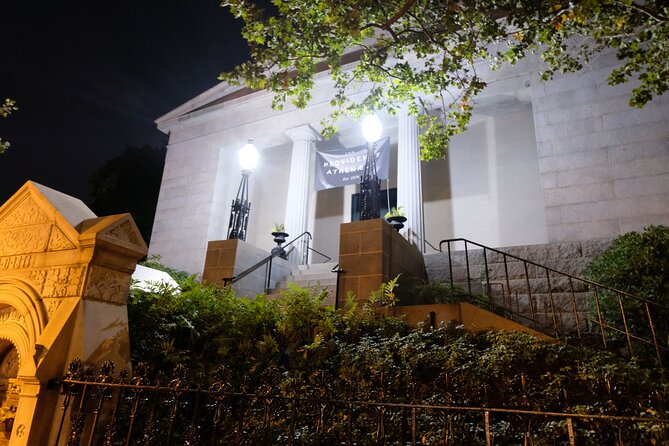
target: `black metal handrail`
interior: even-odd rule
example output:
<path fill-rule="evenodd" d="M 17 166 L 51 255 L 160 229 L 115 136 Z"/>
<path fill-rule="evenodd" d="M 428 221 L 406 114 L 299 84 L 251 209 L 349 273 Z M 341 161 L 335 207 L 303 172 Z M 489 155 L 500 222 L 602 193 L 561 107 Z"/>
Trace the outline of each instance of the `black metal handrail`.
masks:
<path fill-rule="evenodd" d="M 223 282 L 224 286 L 232 285 L 245 277 L 249 275 L 264 265 L 268 265 L 268 268 L 266 269 L 265 284 L 265 291 L 269 290 L 271 279 L 271 270 L 272 260 L 281 254 L 279 252 L 275 252 L 266 257 L 237 275 L 230 278 L 223 278 Z M 288 256 L 294 250 L 294 246 L 287 253 Z"/>
<path fill-rule="evenodd" d="M 272 262 L 275 257 L 281 256 L 282 252 L 280 251 L 276 251 L 235 276 L 222 279 L 224 286 L 232 285 L 255 271 L 266 264 L 267 268 L 265 274 L 265 292 L 269 292 L 271 281 L 271 276 Z M 332 259 L 328 256 L 310 247 L 310 241 L 313 237 L 309 231 L 305 231 L 284 245 L 283 248 L 286 258 L 295 250 L 295 246 L 290 246 L 299 240 L 304 238 L 306 242 L 303 258 L 306 265 L 308 262 L 308 255 L 309 251 L 315 252 L 326 258 L 326 262 Z M 291 248 L 286 252 L 285 249 L 289 247 Z"/>
<path fill-rule="evenodd" d="M 331 272 L 336 274 L 336 278 L 335 299 L 335 310 L 339 308 L 339 291 L 340 279 L 340 275 L 345 272 L 340 266 L 338 262 L 331 270 Z"/>
<path fill-rule="evenodd" d="M 483 300 L 491 310 L 499 310 L 515 319 L 521 319 L 548 335 L 558 338 L 573 338 L 575 330 L 577 339 L 588 340 L 587 324 L 591 323 L 599 327 L 602 346 L 607 349 L 607 334 L 625 338 L 630 355 L 634 355 L 633 343 L 638 342 L 654 347 L 655 353 L 661 364 L 662 360 L 661 351 L 666 354 L 669 350 L 669 338 L 666 346 L 659 343 L 652 315 L 655 311 L 661 310 L 666 312 L 669 308 L 662 304 L 555 269 L 463 238 L 441 240 L 439 244 L 439 251 L 443 253 L 443 245 L 447 244 L 450 291 L 455 292 L 455 284 L 451 243 L 464 243 L 467 295 L 471 299 L 480 304 L 482 299 L 472 291 L 471 263 L 469 257 L 469 244 L 482 249 L 485 280 L 485 294 L 488 298 Z M 622 298 L 634 302 L 643 310 L 645 322 L 650 330 L 650 338 L 638 333 L 633 333 L 628 324 L 629 316 Z M 602 315 L 600 293 L 608 293 L 617 297 L 617 302 L 620 308 L 619 316 L 622 326 L 615 326 Z M 515 290 L 515 312 L 511 298 L 513 288 L 509 273 L 508 260 L 522 262 L 523 268 L 524 289 Z M 488 253 L 494 253 L 502 257 L 504 271 L 496 282 L 491 281 L 492 275 L 488 259 Z M 584 293 L 592 290 L 593 301 L 588 303 L 596 314 L 596 318 L 591 318 L 588 311 L 578 311 L 576 293 Z M 559 293 L 567 294 L 571 300 L 571 313 L 556 311 L 555 297 Z M 548 294 L 548 299 L 544 308 L 549 307 L 543 314 L 549 321 L 542 323 L 537 317 L 542 314 L 539 308 L 535 308 L 534 301 L 538 294 Z M 492 285 L 499 285 L 502 290 L 502 305 L 492 303 Z M 519 290 L 526 297 L 530 312 L 530 317 L 520 311 Z M 529 280 L 540 280 L 545 286 L 547 293 L 533 292 Z M 563 313 L 573 316 L 574 326 L 565 328 Z M 528 266 L 534 267 L 537 271 L 536 277 L 530 279 Z M 566 284 L 561 289 L 554 284 L 560 277 Z M 580 286 L 581 291 L 575 291 L 575 283 Z M 545 277 L 539 277 L 539 271 L 543 271 Z"/>
<path fill-rule="evenodd" d="M 312 234 L 308 231 L 306 231 L 301 234 L 286 244 L 284 245 L 284 249 L 297 241 L 303 237 L 308 236 L 304 241 L 303 248 L 305 247 L 303 254 L 303 264 L 308 264 L 309 258 L 309 251 L 312 251 L 326 258 L 326 261 L 322 263 L 324 263 L 331 260 L 331 257 L 321 252 L 316 250 L 310 246 L 310 242 L 313 238 Z"/>

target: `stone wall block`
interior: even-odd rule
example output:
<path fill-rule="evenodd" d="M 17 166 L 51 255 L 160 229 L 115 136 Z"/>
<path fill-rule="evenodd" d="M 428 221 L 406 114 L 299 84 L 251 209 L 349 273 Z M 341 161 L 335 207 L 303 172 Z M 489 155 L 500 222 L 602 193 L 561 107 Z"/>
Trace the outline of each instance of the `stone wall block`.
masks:
<path fill-rule="evenodd" d="M 504 257 L 503 253 L 490 250 L 486 250 L 485 255 L 486 258 L 489 266 L 496 263 L 502 263 L 502 265 L 504 261 Z"/>
<path fill-rule="evenodd" d="M 454 265 L 449 271 L 447 268 L 447 276 L 450 281 L 450 272 L 452 269 L 452 275 L 453 281 L 460 282 L 467 281 L 468 277 L 471 277 L 471 267 L 468 275 L 468 272 L 466 266 L 458 265 Z"/>
<path fill-rule="evenodd" d="M 578 240 L 604 238 L 611 237 L 611 234 L 619 233 L 620 224 L 618 219 L 603 220 L 586 222 L 576 224 L 572 223 L 566 224 L 548 226 L 548 232 L 549 240 Z"/>
<path fill-rule="evenodd" d="M 601 254 L 602 252 L 610 247 L 613 239 L 602 239 L 598 240 L 585 241 L 581 243 L 582 247 L 583 255 L 586 258 L 591 259 Z"/>
<path fill-rule="evenodd" d="M 580 277 L 582 276 L 586 266 L 590 262 L 591 258 L 578 257 L 580 258 L 571 258 L 546 260 L 543 265 L 554 270 Z M 546 273 L 542 270 L 541 274 L 544 278 Z"/>
<path fill-rule="evenodd" d="M 610 165 L 611 176 L 616 179 L 620 180 L 630 178 L 634 178 L 658 175 L 662 175 L 669 171 L 669 155 L 659 154 L 660 155 L 645 157 L 639 157 L 635 159 L 622 162 L 615 162 Z M 668 140 L 664 149 L 666 154 L 666 147 L 669 147 L 669 142 Z"/>
<path fill-rule="evenodd" d="M 557 175 L 557 187 L 564 187 L 587 184 L 607 182 L 613 180 L 613 176 L 610 167 L 607 165 L 601 165 L 597 166 L 592 166 L 584 168 L 576 168 L 559 172 Z"/>
<path fill-rule="evenodd" d="M 615 202 L 621 217 L 629 217 L 638 218 L 642 216 L 662 215 L 666 213 L 667 205 L 669 202 L 669 193 L 650 195 L 639 197 L 634 197 L 619 199 Z"/>
<path fill-rule="evenodd" d="M 566 293 L 552 293 L 552 299 L 555 311 L 559 313 L 573 313 L 573 303 L 570 294 Z"/>
<path fill-rule="evenodd" d="M 569 333 L 577 333 L 576 326 L 576 319 L 574 313 L 565 313 L 560 315 L 558 322 L 558 325 L 562 331 Z"/>
<path fill-rule="evenodd" d="M 592 76 L 587 73 L 569 73 L 554 77 L 550 82 L 545 82 L 546 90 L 546 94 L 550 97 L 554 96 L 556 99 L 565 95 L 570 99 L 578 99 L 581 94 L 588 94 L 587 98 L 583 98 L 583 102 L 586 102 L 590 96 L 589 92 L 596 93 L 595 89 L 597 78 Z"/>
<path fill-rule="evenodd" d="M 548 245 L 548 250 L 545 259 L 567 259 L 582 258 L 582 251 L 580 242 L 561 242 L 563 243 L 552 244 Z"/>
<path fill-rule="evenodd" d="M 603 201 L 573 204 L 560 206 L 560 210 L 562 218 L 562 223 L 578 223 L 604 219 L 614 219 L 619 216 L 617 202 L 616 200 L 603 200 Z"/>
<path fill-rule="evenodd" d="M 599 149 L 594 149 L 583 152 L 568 154 L 560 154 L 544 157 L 540 157 L 538 161 L 539 165 L 539 170 L 542 175 L 547 172 L 556 172 L 568 170 L 574 166 L 584 167 L 606 165 L 608 161 L 607 149 L 601 148 Z"/>
<path fill-rule="evenodd" d="M 428 281 L 434 283 L 445 283 L 449 282 L 450 278 L 449 274 L 448 269 L 442 268 L 426 268 L 427 278 Z"/>
<path fill-rule="evenodd" d="M 558 173 L 554 172 L 545 172 L 541 174 L 541 182 L 542 188 L 547 189 L 552 189 L 558 187 Z"/>
<path fill-rule="evenodd" d="M 522 295 L 512 296 L 511 301 L 511 309 L 515 312 L 522 314 L 531 314 L 534 307 L 530 308 L 530 299 L 528 295 L 524 294 Z M 532 305 L 535 306 L 534 300 L 532 300 Z"/>
<path fill-rule="evenodd" d="M 614 97 L 610 98 L 599 98 L 595 101 L 580 103 L 568 103 L 561 106 L 553 102 L 546 106 L 545 110 L 548 116 L 549 121 L 553 124 L 558 124 L 593 118 L 600 117 L 605 113 L 610 113 L 616 111 L 627 111 L 629 107 L 624 99 L 620 97 Z"/>
<path fill-rule="evenodd" d="M 613 184 L 614 190 L 616 197 L 621 198 L 639 197 L 639 196 L 660 194 L 669 191 L 669 172 L 663 174 L 644 177 L 616 180 Z"/>
<path fill-rule="evenodd" d="M 636 160 L 666 156 L 669 143 L 669 138 L 652 138 L 643 142 L 643 144 L 617 144 L 607 149 L 609 161 L 613 164 L 618 163 L 636 162 Z M 627 166 L 631 170 L 635 164 L 623 164 L 623 167 Z"/>
<path fill-rule="evenodd" d="M 536 266 L 525 262 L 515 261 L 507 264 L 508 270 L 509 279 L 519 279 L 523 278 L 527 275 L 530 277 L 534 277 L 536 274 Z"/>
<path fill-rule="evenodd" d="M 669 226 L 669 213 L 663 213 L 661 214 L 655 214 L 651 216 L 646 216 L 626 218 L 621 218 L 620 222 L 621 232 L 640 231 L 650 225 L 657 225 L 659 224 Z"/>
<path fill-rule="evenodd" d="M 601 116 L 595 116 L 575 121 L 571 121 L 558 124 L 553 124 L 549 127 L 543 128 L 537 131 L 537 142 L 548 144 L 552 152 L 561 152 L 562 150 L 556 149 L 556 142 L 560 148 L 560 141 L 571 141 L 568 145 L 581 144 L 576 137 L 583 136 L 586 141 L 588 139 L 587 135 L 603 131 L 607 129 Z M 572 149 L 566 151 L 576 151 Z"/>
<path fill-rule="evenodd" d="M 425 254 L 424 259 L 425 265 L 427 269 L 448 268 L 449 261 L 447 253 L 433 252 L 435 253 L 431 253 Z"/>
<path fill-rule="evenodd" d="M 543 140 L 537 140 L 536 147 L 537 145 L 537 153 L 539 157 L 549 156 L 554 154 L 552 143 L 543 132 L 538 133 L 538 135 L 540 134 L 542 138 L 547 138 Z"/>
<path fill-rule="evenodd" d="M 602 183 L 594 183 L 575 186 L 544 190 L 544 197 L 546 206 L 559 206 L 578 203 L 589 202 L 595 202 L 605 200 L 609 200 L 615 198 L 614 186 L 612 182 L 604 182 Z"/>
<path fill-rule="evenodd" d="M 484 259 L 483 254 L 483 249 L 474 248 L 473 250 L 471 246 L 468 252 L 468 261 L 470 265 L 479 264 L 483 264 Z M 463 255 L 462 262 L 464 263 L 466 259 Z"/>

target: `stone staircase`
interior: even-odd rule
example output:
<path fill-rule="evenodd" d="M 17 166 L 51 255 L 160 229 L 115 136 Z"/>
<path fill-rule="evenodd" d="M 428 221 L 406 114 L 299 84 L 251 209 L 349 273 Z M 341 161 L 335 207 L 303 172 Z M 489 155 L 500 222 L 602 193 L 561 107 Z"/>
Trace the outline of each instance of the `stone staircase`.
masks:
<path fill-rule="evenodd" d="M 429 281 L 451 284 L 464 295 L 476 295 L 481 296 L 499 310 L 504 317 L 536 329 L 548 328 L 547 333 L 557 331 L 569 333 L 591 333 L 594 328 L 589 317 L 588 303 L 592 292 L 584 282 L 552 272 L 556 270 L 578 277 L 582 276 L 586 265 L 609 245 L 610 241 L 570 242 L 500 248 L 509 257 L 490 250 L 484 254 L 484 250 L 470 245 L 467 253 L 454 245 L 449 256 L 447 252 L 433 253 L 425 256 Z M 532 260 L 526 262 L 519 259 Z"/>
<path fill-rule="evenodd" d="M 308 288 L 318 287 L 327 289 L 329 293 L 327 298 L 323 301 L 323 305 L 335 305 L 337 281 L 337 274 L 330 271 L 337 265 L 336 261 L 335 262 L 322 263 L 303 265 L 298 265 L 298 268 L 291 273 L 285 280 L 277 283 L 275 288 L 271 289 L 268 294 L 268 298 L 279 298 L 281 291 L 288 290 L 288 283 L 292 283 L 301 287 Z"/>

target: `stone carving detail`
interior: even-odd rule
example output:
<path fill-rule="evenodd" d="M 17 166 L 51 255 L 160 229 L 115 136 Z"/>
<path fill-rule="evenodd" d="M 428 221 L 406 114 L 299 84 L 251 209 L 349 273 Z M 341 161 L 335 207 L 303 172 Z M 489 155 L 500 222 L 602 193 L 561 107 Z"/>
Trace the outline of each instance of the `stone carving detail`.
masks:
<path fill-rule="evenodd" d="M 128 292 L 130 284 L 131 278 L 129 274 L 111 270 L 97 266 L 91 267 L 90 277 L 86 292 L 86 296 L 97 300 L 101 300 L 121 304 L 127 303 Z"/>
<path fill-rule="evenodd" d="M 46 248 L 50 230 L 50 225 L 36 226 L 30 226 L 0 231 L 0 256 L 7 256 L 40 252 L 44 252 Z"/>
<path fill-rule="evenodd" d="M 75 249 L 75 245 L 70 242 L 69 240 L 58 227 L 54 226 L 53 227 L 51 232 L 51 236 L 49 241 L 47 251 L 55 251 Z"/>
<path fill-rule="evenodd" d="M 5 379 L 0 383 L 0 392 L 5 394 L 9 393 L 13 393 L 17 395 L 21 393 L 22 387 L 18 381 L 14 379 Z M 4 409 L 4 403 L 3 406 Z"/>
<path fill-rule="evenodd" d="M 42 269 L 34 269 L 25 272 L 25 274 L 33 287 L 34 287 L 36 291 L 42 294 L 44 286 L 47 271 Z"/>
<path fill-rule="evenodd" d="M 29 255 L 23 255 L 19 256 L 1 257 L 0 260 L 0 270 L 4 270 L 23 269 L 29 268 L 33 265 L 34 261 L 33 256 Z"/>
<path fill-rule="evenodd" d="M 142 243 L 132 225 L 130 222 L 126 221 L 120 225 L 114 227 L 107 231 L 106 235 L 116 239 L 137 245 L 141 245 Z"/>
<path fill-rule="evenodd" d="M 9 321 L 17 321 L 20 325 L 25 326 L 26 322 L 24 316 L 19 313 L 14 307 L 6 306 L 0 309 L 0 324 Z"/>
<path fill-rule="evenodd" d="M 49 320 L 53 317 L 53 316 L 63 301 L 59 299 L 45 299 L 44 302 L 48 314 Z"/>
<path fill-rule="evenodd" d="M 42 293 L 42 297 L 59 297 L 76 296 L 80 294 L 80 288 L 82 279 L 85 269 L 83 266 L 70 266 L 66 267 L 60 267 L 47 270 Z"/>
<path fill-rule="evenodd" d="M 12 210 L 10 212 L 8 216 L 0 222 L 0 228 L 4 229 L 28 225 L 32 225 L 40 223 L 45 223 L 49 221 L 47 214 L 39 207 L 31 197 L 27 197 L 22 201 Z"/>

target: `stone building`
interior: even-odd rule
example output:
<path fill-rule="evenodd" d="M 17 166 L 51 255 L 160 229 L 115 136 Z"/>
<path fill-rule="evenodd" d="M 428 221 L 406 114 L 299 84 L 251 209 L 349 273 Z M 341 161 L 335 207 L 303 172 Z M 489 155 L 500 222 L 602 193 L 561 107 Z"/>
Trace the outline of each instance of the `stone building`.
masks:
<path fill-rule="evenodd" d="M 0 208 L 0 445 L 35 445 L 52 444 L 59 427 L 55 412 L 64 405 L 58 387 L 49 385 L 50 380 L 63 377 L 71 360 L 78 358 L 88 365 L 99 365 L 108 360 L 114 361 L 118 368 L 130 367 L 130 344 L 126 304 L 132 274 L 137 260 L 146 255 L 147 248 L 130 214 L 98 217 L 79 200 L 43 186 L 29 181 Z"/>
<path fill-rule="evenodd" d="M 560 75 L 548 83 L 540 80 L 538 58 L 528 58 L 515 65 L 491 73 L 485 63 L 476 68 L 490 86 L 475 100 L 475 113 L 468 131 L 454 138 L 446 160 L 418 163 L 417 123 L 411 116 L 381 116 L 391 149 L 389 180 L 381 187 L 396 191 L 396 203 L 407 210 L 408 226 L 403 234 L 427 253 L 444 238 L 463 237 L 494 247 L 609 238 L 651 224 L 669 224 L 669 97 L 658 97 L 641 110 L 628 106 L 631 85 L 607 86 L 606 76 L 617 63 L 614 54 L 604 54 L 579 74 Z M 268 251 L 273 244 L 268 232 L 275 222 L 285 222 L 287 232 L 295 236 L 307 230 L 314 235 L 314 248 L 337 259 L 339 244 L 339 225 L 354 219 L 357 185 L 314 191 L 314 151 L 363 145 L 364 141 L 357 122 L 343 121 L 335 138 L 323 142 L 318 132 L 320 119 L 328 113 L 333 84 L 326 73 L 319 73 L 310 106 L 300 110 L 288 105 L 281 112 L 270 109 L 272 94 L 221 83 L 156 120 L 159 129 L 169 135 L 169 143 L 150 251 L 161 255 L 165 264 L 194 273 L 202 272 L 208 241 L 226 239 L 231 202 L 236 196 L 241 176 L 236 153 L 252 137 L 260 152 L 260 161 L 250 178 L 250 200 L 252 204 L 247 241 Z"/>

